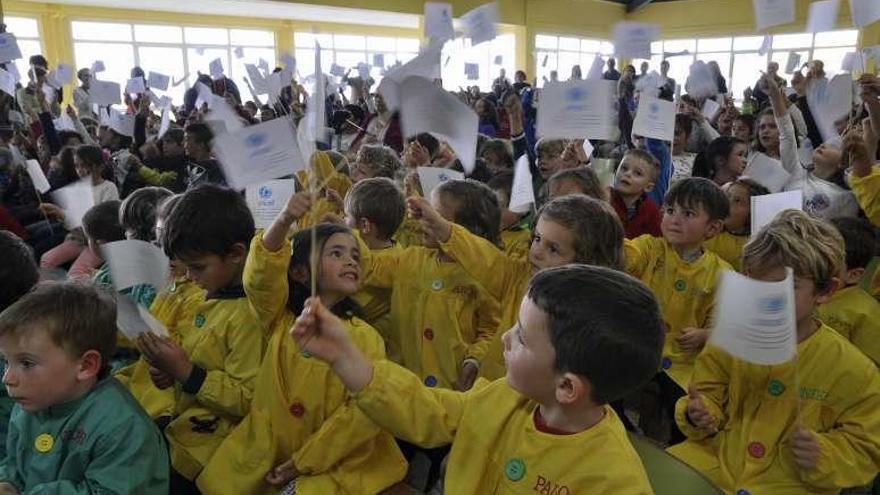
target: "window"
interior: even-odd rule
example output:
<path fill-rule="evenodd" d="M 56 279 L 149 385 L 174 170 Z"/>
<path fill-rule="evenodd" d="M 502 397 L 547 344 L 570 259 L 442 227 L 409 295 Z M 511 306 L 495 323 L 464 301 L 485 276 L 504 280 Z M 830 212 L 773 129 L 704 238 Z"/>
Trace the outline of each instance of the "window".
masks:
<path fill-rule="evenodd" d="M 357 73 L 357 65 L 363 63 L 370 65 L 370 76 L 376 81 L 371 90 L 375 90 L 381 80 L 385 68 L 390 67 L 398 63 L 406 63 L 419 54 L 419 40 L 415 38 L 382 37 L 345 34 L 317 34 L 306 32 L 294 32 L 295 55 L 300 78 L 314 74 L 315 43 L 321 47 L 321 62 L 323 73 L 329 74 L 334 63 L 344 70 L 351 69 L 353 78 Z M 346 88 L 346 93 L 350 96 L 350 88 Z"/>
<path fill-rule="evenodd" d="M 441 75 L 444 87 L 450 90 L 456 90 L 460 87 L 479 86 L 482 91 L 490 91 L 493 79 L 499 77 L 501 69 L 505 71 L 505 77 L 513 83 L 515 68 L 515 42 L 513 34 L 499 34 L 493 40 L 472 46 L 470 38 L 458 38 L 448 42 L 444 45 L 441 55 Z M 475 64 L 477 68 L 477 78 L 473 79 L 466 72 L 467 64 Z"/>
<path fill-rule="evenodd" d="M 570 77 L 572 68 L 578 64 L 581 69 L 582 77 L 586 77 L 596 55 L 606 58 L 613 54 L 613 45 L 608 41 L 595 39 L 539 34 L 535 37 L 536 55 L 536 74 L 538 86 L 543 86 L 544 82 L 551 79 L 551 72 L 556 71 L 559 80 L 566 80 Z"/>
<path fill-rule="evenodd" d="M 27 84 L 27 77 L 29 66 L 28 61 L 29 57 L 42 53 L 39 28 L 37 20 L 33 18 L 8 16 L 4 18 L 4 22 L 7 26 L 7 31 L 12 33 L 16 36 L 17 43 L 22 54 L 22 58 L 14 62 L 23 80 L 23 84 Z"/>
<path fill-rule="evenodd" d="M 778 62 L 783 73 L 790 51 L 800 54 L 802 63 L 815 59 L 824 61 L 826 73 L 833 74 L 839 72 L 843 59 L 847 53 L 856 51 L 858 30 L 842 30 L 812 34 L 808 33 L 780 34 L 773 36 L 771 48 L 766 55 L 759 55 L 764 36 L 725 37 L 658 41 L 651 44 L 652 57 L 649 61 L 650 69 L 659 71 L 659 64 L 664 58 L 670 62 L 670 76 L 683 86 L 689 73 L 690 65 L 697 60 L 706 62 L 716 61 L 727 80 L 728 89 L 737 101 L 741 100 L 743 92 L 747 87 L 753 86 L 769 61 Z M 642 60 L 634 60 L 633 64 L 638 69 Z"/>
<path fill-rule="evenodd" d="M 182 102 L 184 92 L 194 84 L 199 72 L 207 73 L 209 63 L 219 57 L 225 69 L 225 74 L 236 83 L 244 100 L 251 99 L 241 77 L 246 75 L 244 63 L 257 63 L 261 58 L 273 65 L 275 60 L 275 39 L 273 31 L 244 29 L 80 21 L 73 21 L 71 26 L 74 42 L 74 52 L 77 68 L 90 67 L 95 60 L 102 60 L 107 70 L 97 78 L 123 83 L 129 78 L 131 68 L 136 65 L 142 67 L 146 73 L 153 71 L 165 74 L 172 78 L 172 84 L 185 78 L 184 82 L 176 86 L 169 86 L 167 93 L 177 103 Z"/>

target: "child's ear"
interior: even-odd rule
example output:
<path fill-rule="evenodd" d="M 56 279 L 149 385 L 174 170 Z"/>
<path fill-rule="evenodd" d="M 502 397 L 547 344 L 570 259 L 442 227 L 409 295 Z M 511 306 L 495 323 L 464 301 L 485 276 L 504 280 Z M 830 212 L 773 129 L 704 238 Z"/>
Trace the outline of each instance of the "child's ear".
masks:
<path fill-rule="evenodd" d="M 100 354 L 97 350 L 91 349 L 84 352 L 79 361 L 79 369 L 77 373 L 77 379 L 80 381 L 84 381 L 98 376 L 103 366 L 103 361 Z"/>
<path fill-rule="evenodd" d="M 246 258 L 248 251 L 248 246 L 245 244 L 240 242 L 232 245 L 232 246 L 226 256 L 227 257 L 237 264 L 243 264 Z"/>
<path fill-rule="evenodd" d="M 864 268 L 855 268 L 846 271 L 846 280 L 844 280 L 844 285 L 851 285 L 859 283 L 865 273 L 866 269 Z"/>
<path fill-rule="evenodd" d="M 357 219 L 357 227 L 359 231 L 363 234 L 367 235 L 371 233 L 373 229 L 373 225 L 370 221 L 365 218 L 361 217 L 361 218 Z"/>
<path fill-rule="evenodd" d="M 654 188 L 656 184 L 654 181 L 648 183 L 644 191 L 646 193 L 651 192 Z"/>
<path fill-rule="evenodd" d="M 724 225 L 724 221 L 720 219 L 715 219 L 717 220 L 712 220 L 708 222 L 705 239 L 709 239 L 719 234 L 723 229 Z"/>
<path fill-rule="evenodd" d="M 557 381 L 555 393 L 557 402 L 564 405 L 573 404 L 585 398 L 589 398 L 591 394 L 592 388 L 591 384 L 581 376 L 570 372 L 566 372 L 557 378 Z"/>
<path fill-rule="evenodd" d="M 843 286 L 841 279 L 837 277 L 833 277 L 830 281 L 825 289 L 821 291 L 817 291 L 816 298 L 816 304 L 823 304 L 829 301 L 835 292 Z"/>

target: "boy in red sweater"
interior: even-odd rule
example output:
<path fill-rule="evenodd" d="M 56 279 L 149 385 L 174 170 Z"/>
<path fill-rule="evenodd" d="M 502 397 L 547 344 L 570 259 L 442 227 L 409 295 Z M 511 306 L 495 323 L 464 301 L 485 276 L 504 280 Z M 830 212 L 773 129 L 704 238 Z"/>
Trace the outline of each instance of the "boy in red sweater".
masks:
<path fill-rule="evenodd" d="M 654 201 L 647 197 L 647 193 L 654 188 L 660 169 L 660 165 L 657 159 L 649 153 L 640 149 L 631 149 L 625 154 L 616 172 L 614 185 L 610 190 L 611 203 L 623 223 L 626 238 L 634 238 L 646 233 L 656 237 L 661 236 L 660 225 L 662 216 L 659 207 Z"/>

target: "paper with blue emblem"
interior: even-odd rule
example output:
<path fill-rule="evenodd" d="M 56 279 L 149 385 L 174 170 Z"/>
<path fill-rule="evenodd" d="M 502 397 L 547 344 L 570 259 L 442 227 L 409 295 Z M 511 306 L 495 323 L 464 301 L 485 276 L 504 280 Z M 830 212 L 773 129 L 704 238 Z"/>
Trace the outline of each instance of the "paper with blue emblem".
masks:
<path fill-rule="evenodd" d="M 214 151 L 222 166 L 224 174 L 230 186 L 236 189 L 244 189 L 249 185 L 290 175 L 305 168 L 305 163 L 298 147 L 291 120 L 287 118 L 279 118 L 216 137 L 214 141 Z"/>
<path fill-rule="evenodd" d="M 616 24 L 613 29 L 614 54 L 619 57 L 630 58 L 651 58 L 651 42 L 659 40 L 661 32 L 658 25 L 646 23 L 622 21 Z"/>
<path fill-rule="evenodd" d="M 757 30 L 762 31 L 770 27 L 778 25 L 791 23 L 795 21 L 795 0 L 753 0 L 754 16 Z"/>
<path fill-rule="evenodd" d="M 659 139 L 665 141 L 672 141 L 674 137 L 675 109 L 674 103 L 656 98 L 643 96 L 639 102 L 632 132 L 643 137 Z"/>
<path fill-rule="evenodd" d="M 572 80 L 562 83 L 545 85 L 541 93 L 537 121 L 537 134 L 542 137 L 573 139 L 584 138 L 606 140 L 614 140 L 617 133 L 617 118 L 613 105 L 616 82 L 603 80 Z"/>
<path fill-rule="evenodd" d="M 787 278 L 778 282 L 764 282 L 752 279 L 732 271 L 723 271 L 717 293 L 715 323 L 710 339 L 710 343 L 747 362 L 762 365 L 778 365 L 789 361 L 795 356 L 797 343 L 792 269 L 787 268 Z"/>
<path fill-rule="evenodd" d="M 245 195 L 247 204 L 253 216 L 256 228 L 269 228 L 276 217 L 284 208 L 288 200 L 295 193 L 295 179 L 278 179 L 250 185 L 246 188 Z"/>
<path fill-rule="evenodd" d="M 21 59 L 22 55 L 16 39 L 13 33 L 0 33 L 0 63 Z"/>
<path fill-rule="evenodd" d="M 429 198 L 432 190 L 440 184 L 452 180 L 460 180 L 465 178 L 461 172 L 449 169 L 436 167 L 418 167 L 417 170 L 424 197 Z"/>
<path fill-rule="evenodd" d="M 170 262 L 162 249 L 149 242 L 133 239 L 105 243 L 101 248 L 102 254 L 108 265 L 110 272 L 114 289 L 120 291 L 138 285 L 146 284 L 152 286 L 157 292 L 164 288 L 168 280 L 170 268 Z"/>

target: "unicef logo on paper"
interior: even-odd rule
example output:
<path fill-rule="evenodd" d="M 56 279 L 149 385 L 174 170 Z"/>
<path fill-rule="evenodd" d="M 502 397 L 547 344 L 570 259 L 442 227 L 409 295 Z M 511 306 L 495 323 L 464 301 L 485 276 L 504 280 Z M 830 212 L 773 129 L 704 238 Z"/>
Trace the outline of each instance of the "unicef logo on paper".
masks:
<path fill-rule="evenodd" d="M 658 113 L 660 109 L 659 105 L 656 103 L 652 103 L 649 108 L 650 112 L 654 114 Z"/>
<path fill-rule="evenodd" d="M 438 176 L 438 181 L 441 182 L 446 182 L 450 180 L 450 176 L 448 174 L 444 173 L 440 173 Z"/>
<path fill-rule="evenodd" d="M 585 107 L 584 103 L 588 96 L 588 91 L 581 87 L 573 87 L 566 90 L 564 97 L 567 103 L 565 110 L 568 111 L 583 111 Z"/>
<path fill-rule="evenodd" d="M 255 148 L 261 146 L 267 141 L 267 137 L 266 133 L 256 133 L 249 136 L 244 140 L 248 147 Z"/>
<path fill-rule="evenodd" d="M 768 296 L 758 300 L 759 311 L 764 315 L 774 315 L 782 312 L 785 307 L 785 299 L 781 296 Z"/>
<path fill-rule="evenodd" d="M 271 197 L 273 193 L 272 189 L 268 186 L 263 185 L 259 189 L 259 197 L 264 200 L 265 200 Z"/>

